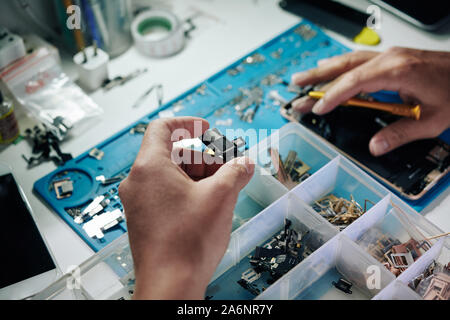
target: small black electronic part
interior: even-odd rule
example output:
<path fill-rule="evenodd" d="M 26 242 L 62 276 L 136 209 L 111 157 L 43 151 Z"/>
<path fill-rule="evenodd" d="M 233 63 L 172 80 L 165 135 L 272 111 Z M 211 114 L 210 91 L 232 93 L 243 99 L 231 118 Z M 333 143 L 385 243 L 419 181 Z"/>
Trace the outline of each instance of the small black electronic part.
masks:
<path fill-rule="evenodd" d="M 54 133 L 47 129 L 47 128 L 44 124 L 42 130 L 39 126 L 35 126 L 33 130 L 29 129 L 25 130 L 25 138 L 32 146 L 32 154 L 37 156 L 30 157 L 28 158 L 24 155 L 22 155 L 23 159 L 27 162 L 29 168 L 39 165 L 44 162 L 48 161 L 52 161 L 58 166 L 62 166 L 68 161 L 72 159 L 72 155 L 67 153 L 63 153 L 60 148 L 60 140 L 56 137 Z"/>
<path fill-rule="evenodd" d="M 58 180 L 53 182 L 53 186 L 56 196 L 57 199 L 59 200 L 71 197 L 73 193 L 74 189 L 73 182 L 70 178 L 64 178 L 66 179 Z"/>
<path fill-rule="evenodd" d="M 256 285 L 252 284 L 247 281 L 243 279 L 240 279 L 240 280 L 236 282 L 243 288 L 248 291 L 255 296 L 259 295 L 260 294 L 260 290 L 258 289 Z"/>
<path fill-rule="evenodd" d="M 224 135 L 222 135 L 218 129 L 215 128 L 211 130 L 207 130 L 200 138 L 203 144 L 211 150 L 213 151 L 215 156 L 223 158 L 226 163 L 234 158 L 243 156 L 243 152 L 239 150 L 244 147 L 246 143 L 242 138 L 238 138 L 231 141 L 227 139 Z"/>
<path fill-rule="evenodd" d="M 105 154 L 104 152 L 96 148 L 94 148 L 89 152 L 89 156 L 99 161 L 102 160 Z"/>
<path fill-rule="evenodd" d="M 65 211 L 73 218 L 74 218 L 81 215 L 81 212 L 82 208 L 80 207 L 74 207 L 72 208 L 66 208 Z"/>
<path fill-rule="evenodd" d="M 341 277 L 338 281 L 338 282 L 333 281 L 332 284 L 338 289 L 342 291 L 347 294 L 352 294 L 351 288 L 353 284 L 350 282 L 342 278 Z"/>
<path fill-rule="evenodd" d="M 241 278 L 237 283 L 254 295 L 258 295 L 261 291 L 258 287 L 255 282 L 260 279 L 263 273 L 267 273 L 270 278 L 266 281 L 269 285 L 273 283 L 301 262 L 311 252 L 304 244 L 311 234 L 307 232 L 302 235 L 293 229 L 291 220 L 285 219 L 284 229 L 280 233 L 276 234 L 273 238 L 262 246 L 257 246 L 249 262 L 252 267 L 241 274 Z"/>

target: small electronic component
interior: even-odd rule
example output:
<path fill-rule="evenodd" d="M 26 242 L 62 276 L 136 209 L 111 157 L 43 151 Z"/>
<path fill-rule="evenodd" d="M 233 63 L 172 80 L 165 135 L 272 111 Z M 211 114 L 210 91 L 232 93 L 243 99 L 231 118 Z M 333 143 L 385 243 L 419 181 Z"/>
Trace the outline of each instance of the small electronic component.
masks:
<path fill-rule="evenodd" d="M 35 126 L 33 130 L 29 129 L 25 130 L 25 137 L 32 146 L 32 153 L 39 156 L 27 158 L 25 155 L 22 155 L 23 159 L 27 162 L 29 167 L 37 166 L 46 161 L 52 161 L 58 166 L 62 166 L 68 161 L 72 159 L 72 157 L 70 154 L 62 152 L 59 145 L 60 141 L 57 136 L 44 125 L 42 130 L 39 126 Z M 53 150 L 57 154 L 53 156 Z"/>
<path fill-rule="evenodd" d="M 130 134 L 145 134 L 146 131 L 148 126 L 148 123 L 140 123 L 131 129 L 130 130 Z"/>
<path fill-rule="evenodd" d="M 350 196 L 350 200 L 343 198 L 338 197 L 333 194 L 330 194 L 316 201 L 313 205 L 313 209 L 330 222 L 330 223 L 339 227 L 341 231 L 357 219 L 367 211 L 367 202 L 374 204 L 371 200 L 366 199 L 363 208 L 355 201 L 352 195 Z"/>
<path fill-rule="evenodd" d="M 254 53 L 254 54 L 249 56 L 243 60 L 243 63 L 248 64 L 256 64 L 261 63 L 265 61 L 265 57 L 262 54 L 258 53 Z"/>
<path fill-rule="evenodd" d="M 272 160 L 271 162 L 276 172 L 273 176 L 289 189 L 291 189 L 308 178 L 311 175 L 307 172 L 310 170 L 310 167 L 299 159 L 296 152 L 291 150 L 285 160 L 283 161 L 277 149 L 270 148 L 268 151 Z"/>
<path fill-rule="evenodd" d="M 233 76 L 233 77 L 238 75 L 244 71 L 244 68 L 243 67 L 239 65 L 240 66 L 234 67 L 236 68 L 231 68 L 227 70 L 227 74 L 231 76 Z"/>
<path fill-rule="evenodd" d="M 73 185 L 73 181 L 69 178 L 66 178 L 61 180 L 55 181 L 53 182 L 53 186 L 56 196 L 58 200 L 64 199 L 72 196 L 74 189 Z"/>
<path fill-rule="evenodd" d="M 294 30 L 294 33 L 298 34 L 300 36 L 305 40 L 308 41 L 314 38 L 317 34 L 317 32 L 308 24 L 303 24 Z"/>
<path fill-rule="evenodd" d="M 445 265 L 438 262 L 433 261 L 422 273 L 415 278 L 410 281 L 408 286 L 415 291 L 426 300 L 450 300 L 450 262 Z"/>
<path fill-rule="evenodd" d="M 226 163 L 234 158 L 243 156 L 243 152 L 238 150 L 246 145 L 245 141 L 241 138 L 234 139 L 233 141 L 228 140 L 225 136 L 220 133 L 218 129 L 214 128 L 205 132 L 200 139 L 214 154 L 215 156 L 223 158 Z"/>
<path fill-rule="evenodd" d="M 98 196 L 82 211 L 80 213 L 73 217 L 75 223 L 80 224 L 84 223 L 86 219 L 92 218 L 94 216 L 100 213 L 109 205 L 110 201 L 106 196 L 102 195 Z"/>
<path fill-rule="evenodd" d="M 351 288 L 353 284 L 345 279 L 341 278 L 338 281 L 338 282 L 333 281 L 332 284 L 338 289 L 348 294 L 352 294 Z"/>
<path fill-rule="evenodd" d="M 100 161 L 101 160 L 102 160 L 105 154 L 104 152 L 96 148 L 92 149 L 89 153 L 89 156 L 95 159 Z"/>
<path fill-rule="evenodd" d="M 242 287 L 254 295 L 258 295 L 264 288 L 259 289 L 255 282 L 261 279 L 263 273 L 267 273 L 270 278 L 266 281 L 269 285 L 273 283 L 297 265 L 312 252 L 304 244 L 310 235 L 308 231 L 303 236 L 292 228 L 292 223 L 289 219 L 285 219 L 285 225 L 283 230 L 264 245 L 256 247 L 254 252 L 250 259 L 251 268 L 242 273 L 241 279 L 236 282 Z"/>
<path fill-rule="evenodd" d="M 83 225 L 83 229 L 89 237 L 94 238 L 94 237 L 100 240 L 104 237 L 104 232 L 119 224 L 124 218 L 124 213 L 119 209 L 114 210 L 106 212 L 100 215 L 96 215 L 90 220 Z"/>
<path fill-rule="evenodd" d="M 426 251 L 430 249 L 431 245 L 427 240 L 419 241 L 411 239 L 403 243 L 398 240 L 399 239 L 392 238 L 381 232 L 378 228 L 373 228 L 361 235 L 357 242 L 364 247 L 366 247 L 367 252 L 371 255 L 387 268 L 392 273 L 396 276 L 398 276 L 404 271 Z"/>

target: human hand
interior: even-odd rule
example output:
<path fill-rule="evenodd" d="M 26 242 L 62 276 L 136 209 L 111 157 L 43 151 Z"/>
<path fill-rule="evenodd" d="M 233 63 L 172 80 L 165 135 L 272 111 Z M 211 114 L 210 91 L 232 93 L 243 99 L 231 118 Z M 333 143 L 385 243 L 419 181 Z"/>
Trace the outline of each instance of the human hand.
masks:
<path fill-rule="evenodd" d="M 369 149 L 374 156 L 380 156 L 402 145 L 415 140 L 437 137 L 450 126 L 450 52 L 427 51 L 395 47 L 381 53 L 369 51 L 358 51 L 320 61 L 318 67 L 309 71 L 293 75 L 292 82 L 300 86 L 325 82 L 336 79 L 322 88 L 327 93 L 320 101 L 308 97 L 304 97 L 292 103 L 294 110 L 303 113 L 313 112 L 320 115 L 330 112 L 340 104 L 362 92 L 368 93 L 383 90 L 390 90 L 399 92 L 400 97 L 408 104 L 420 104 L 422 108 L 421 119 L 417 121 L 409 118 L 403 118 L 379 131 L 371 140 L 369 144 Z"/>
<path fill-rule="evenodd" d="M 144 137 L 140 151 L 128 177 L 120 184 L 119 192 L 126 214 L 130 245 L 134 262 L 136 281 L 134 299 L 203 299 L 208 284 L 224 254 L 229 242 L 232 225 L 233 210 L 240 190 L 249 182 L 254 172 L 254 164 L 247 158 L 238 158 L 222 165 L 218 159 L 202 153 L 184 149 L 172 150 L 173 142 L 179 140 L 179 128 L 190 135 L 182 138 L 194 138 L 204 133 L 210 127 L 204 119 L 188 117 L 151 121 Z M 185 161 L 180 164 L 175 164 L 181 159 Z"/>

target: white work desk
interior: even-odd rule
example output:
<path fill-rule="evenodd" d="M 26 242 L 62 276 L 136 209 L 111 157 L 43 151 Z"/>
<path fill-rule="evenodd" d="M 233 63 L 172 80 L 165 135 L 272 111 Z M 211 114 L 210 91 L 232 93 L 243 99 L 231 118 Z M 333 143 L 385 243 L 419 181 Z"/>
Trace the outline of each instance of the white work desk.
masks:
<path fill-rule="evenodd" d="M 160 83 L 164 84 L 165 101 L 172 99 L 274 37 L 300 21 L 298 17 L 282 11 L 278 6 L 278 0 L 187 0 L 171 1 L 183 17 L 182 7 L 194 6 L 217 18 L 202 18 L 198 20 L 199 29 L 192 34 L 192 38 L 180 54 L 166 59 L 151 59 L 142 55 L 133 47 L 124 54 L 110 63 L 110 76 L 123 75 L 140 68 L 149 67 L 148 73 L 123 86 L 106 93 L 101 90 L 92 94 L 92 98 L 104 109 L 104 114 L 97 124 L 82 134 L 65 142 L 62 146 L 63 151 L 72 153 L 74 158 L 155 109 L 157 105 L 155 97 L 149 97 L 148 101 L 138 109 L 131 109 L 134 102 L 153 84 Z M 65 273 L 69 266 L 80 264 L 94 253 L 85 243 L 61 218 L 36 197 L 32 191 L 34 182 L 56 168 L 52 163 L 46 163 L 30 170 L 26 169 L 26 164 L 21 155 L 30 153 L 30 148 L 27 143 L 23 142 L 0 151 L 0 160 L 12 166 L 18 181 L 24 190 L 34 211 L 35 218 L 51 249 L 61 270 Z M 375 48 L 359 46 L 332 32 L 328 33 L 352 49 L 384 50 L 392 46 L 405 46 L 437 50 L 450 50 L 450 26 L 445 34 L 435 35 L 422 31 L 402 21 L 389 13 L 382 11 L 382 24 L 379 32 L 383 42 Z M 450 190 L 445 190 L 424 212 L 430 220 L 446 232 L 450 231 Z M 63 59 L 64 67 L 69 76 L 74 77 L 73 66 L 69 59 Z M 370 3 L 366 1 L 357 1 L 357 7 L 365 10 Z"/>

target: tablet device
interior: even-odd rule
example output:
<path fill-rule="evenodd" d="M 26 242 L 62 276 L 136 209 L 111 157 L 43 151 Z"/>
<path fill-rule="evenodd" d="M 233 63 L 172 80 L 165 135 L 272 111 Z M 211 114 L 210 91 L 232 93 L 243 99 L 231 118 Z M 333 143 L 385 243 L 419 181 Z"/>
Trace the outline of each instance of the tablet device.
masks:
<path fill-rule="evenodd" d="M 22 191 L 16 182 L 13 175 L 7 166 L 0 165 L 0 206 L 1 224 L 0 241 L 2 248 L 2 262 L 0 266 L 0 299 L 4 299 L 13 300 L 26 298 L 44 289 L 54 281 L 56 280 L 57 274 L 56 266 L 52 257 L 32 217 L 30 207 Z"/>
<path fill-rule="evenodd" d="M 450 21 L 450 6 L 445 2 L 433 0 L 429 1 L 417 0 L 370 0 L 374 3 L 407 21 L 421 28 L 428 30 L 435 30 Z"/>

